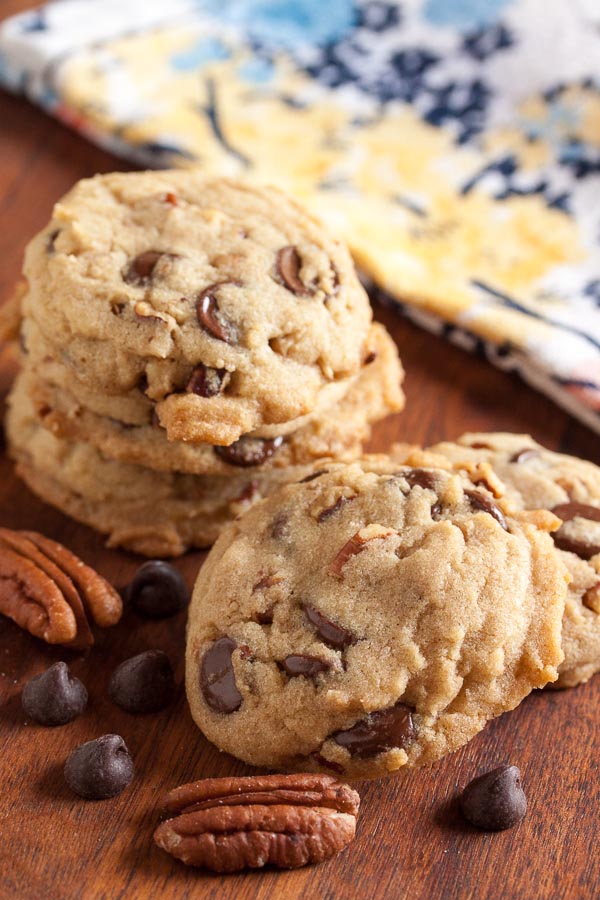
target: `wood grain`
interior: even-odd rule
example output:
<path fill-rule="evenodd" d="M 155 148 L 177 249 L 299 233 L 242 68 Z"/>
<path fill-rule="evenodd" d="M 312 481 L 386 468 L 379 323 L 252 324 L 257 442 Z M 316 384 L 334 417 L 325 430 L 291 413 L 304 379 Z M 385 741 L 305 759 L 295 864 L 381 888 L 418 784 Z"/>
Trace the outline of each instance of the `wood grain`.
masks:
<path fill-rule="evenodd" d="M 182 678 L 185 614 L 163 622 L 149 622 L 129 613 L 118 627 L 104 634 L 88 657 L 49 648 L 0 618 L 0 897 L 22 900 L 118 900 L 161 896 L 165 900 L 295 898 L 391 898 L 462 900 L 505 897 L 520 900 L 586 900 L 600 894 L 600 861 L 595 851 L 600 797 L 599 740 L 600 678 L 572 691 L 534 693 L 514 712 L 498 719 L 466 747 L 435 767 L 360 786 L 362 804 L 357 841 L 344 853 L 328 864 L 288 873 L 267 872 L 221 877 L 194 872 L 171 860 L 151 844 L 158 798 L 168 789 L 190 779 L 249 771 L 208 744 L 192 724 L 182 693 L 176 706 L 156 715 L 134 717 L 111 705 L 105 692 L 111 672 L 120 661 L 144 649 L 158 647 L 168 652 Z M 376 313 L 396 337 L 407 372 L 408 410 L 377 427 L 371 448 L 383 450 L 393 439 L 426 442 L 455 437 L 465 429 L 524 430 L 549 446 L 600 461 L 598 438 L 516 379 L 418 330 L 382 307 Z M 25 241 L 47 220 L 52 204 L 78 177 L 125 166 L 92 147 L 20 100 L 3 95 L 0 99 L 1 138 L 0 201 L 0 300 L 6 297 L 18 275 Z M 135 556 L 106 550 L 100 537 L 41 503 L 14 477 L 11 462 L 0 455 L 0 525 L 37 529 L 65 543 L 118 586 L 126 583 L 140 562 Z M 476 833 L 462 822 L 455 806 L 456 791 L 476 774 L 506 761 L 520 766 L 529 802 L 529 815 L 517 829 L 497 835 Z M 94 803 L 76 800 L 63 784 L 62 765 L 74 746 L 108 731 L 123 735 L 134 757 L 137 775 L 132 787 L 116 799 Z M 82 718 L 63 728 L 45 729 L 26 722 L 20 706 L 20 690 L 26 679 L 63 657 L 89 688 L 90 706 Z M 177 563 L 191 585 L 203 556 L 196 552 Z M 6 395 L 14 368 L 9 354 L 0 359 L 0 395 Z M 2 5 L 3 14 L 29 5 L 12 0 Z"/>

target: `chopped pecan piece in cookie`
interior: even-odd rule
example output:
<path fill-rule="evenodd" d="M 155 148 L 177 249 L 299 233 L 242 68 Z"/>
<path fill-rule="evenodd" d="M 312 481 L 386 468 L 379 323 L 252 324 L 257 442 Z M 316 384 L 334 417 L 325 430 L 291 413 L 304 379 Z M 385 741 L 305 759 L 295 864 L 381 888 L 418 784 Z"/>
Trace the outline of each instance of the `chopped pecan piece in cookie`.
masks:
<path fill-rule="evenodd" d="M 32 634 L 52 644 L 67 644 L 74 647 L 90 647 L 94 641 L 90 626 L 90 619 L 102 627 L 114 626 L 122 614 L 122 601 L 115 589 L 103 578 L 62 545 L 35 532 L 21 531 L 0 528 L 0 611 Z"/>
<path fill-rule="evenodd" d="M 377 524 L 371 524 L 359 530 L 352 538 L 351 537 L 340 550 L 332 562 L 329 567 L 329 573 L 341 578 L 343 569 L 348 560 L 364 550 L 370 541 L 386 538 L 397 533 L 392 529 L 386 528 Z"/>
<path fill-rule="evenodd" d="M 208 779 L 179 787 L 164 798 L 163 809 L 170 817 L 155 830 L 154 839 L 158 846 L 188 865 L 199 866 L 218 872 L 231 872 L 271 865 L 281 868 L 294 868 L 328 859 L 346 847 L 354 837 L 360 797 L 353 789 L 329 775 L 298 774 Z"/>

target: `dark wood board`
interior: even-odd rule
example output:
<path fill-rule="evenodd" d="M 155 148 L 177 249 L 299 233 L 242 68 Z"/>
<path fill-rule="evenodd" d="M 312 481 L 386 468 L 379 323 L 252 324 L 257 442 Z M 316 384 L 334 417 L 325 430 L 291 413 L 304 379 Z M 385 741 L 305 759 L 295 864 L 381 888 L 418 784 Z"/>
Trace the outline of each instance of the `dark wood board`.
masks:
<path fill-rule="evenodd" d="M 157 800 L 168 788 L 198 777 L 243 773 L 250 770 L 210 746 L 193 725 L 182 693 L 176 705 L 158 715 L 133 717 L 112 706 L 105 691 L 111 672 L 120 661 L 144 649 L 158 647 L 169 653 L 182 680 L 185 614 L 160 622 L 149 622 L 129 613 L 118 626 L 102 635 L 88 658 L 43 645 L 0 616 L 0 898 L 19 900 L 109 900 L 157 897 L 172 900 L 187 898 L 283 898 L 459 900 L 505 897 L 517 900 L 584 900 L 600 895 L 600 860 L 596 851 L 600 803 L 600 678 L 571 691 L 534 693 L 517 710 L 491 723 L 475 740 L 434 767 L 359 786 L 362 802 L 357 839 L 346 852 L 327 864 L 292 872 L 266 872 L 220 877 L 189 870 L 152 846 Z M 407 410 L 377 427 L 370 449 L 384 450 L 394 439 L 429 443 L 475 429 L 526 431 L 549 446 L 600 462 L 599 438 L 515 378 L 422 332 L 386 309 L 376 310 L 397 340 L 406 369 Z M 53 202 L 79 177 L 126 166 L 80 139 L 22 101 L 0 95 L 0 261 L 0 302 L 7 297 L 19 273 L 24 244 L 48 217 Z M 132 555 L 104 549 L 102 538 L 38 501 L 16 478 L 4 451 L 0 457 L 0 525 L 39 530 L 66 544 L 117 585 L 124 585 L 141 561 Z M 456 791 L 475 775 L 506 760 L 520 766 L 529 802 L 529 815 L 518 828 L 498 835 L 477 833 L 462 822 L 455 803 Z M 134 757 L 137 776 L 131 787 L 116 799 L 96 803 L 75 799 L 64 785 L 61 768 L 67 755 L 78 744 L 109 731 L 123 735 Z M 44 729 L 27 721 L 20 707 L 20 691 L 25 680 L 63 657 L 91 692 L 89 708 L 79 720 L 60 729 Z M 203 557 L 196 552 L 176 563 L 191 585 Z M 0 357 L 0 396 L 6 395 L 14 369 L 9 353 Z M 31 4 L 11 0 L 2 4 L 3 15 Z"/>

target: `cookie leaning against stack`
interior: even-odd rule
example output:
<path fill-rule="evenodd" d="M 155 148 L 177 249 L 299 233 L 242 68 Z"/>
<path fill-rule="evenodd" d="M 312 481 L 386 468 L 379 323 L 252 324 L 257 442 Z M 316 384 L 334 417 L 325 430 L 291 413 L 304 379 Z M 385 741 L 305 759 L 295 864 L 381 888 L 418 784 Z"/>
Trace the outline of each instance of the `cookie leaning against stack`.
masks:
<path fill-rule="evenodd" d="M 383 327 L 372 323 L 368 299 L 356 275 L 348 251 L 295 202 L 275 189 L 259 189 L 227 180 L 206 180 L 196 171 L 108 174 L 80 182 L 55 207 L 51 222 L 27 247 L 24 269 L 26 284 L 0 326 L 14 335 L 20 308 L 23 371 L 13 390 L 7 433 L 19 471 L 33 490 L 68 513 L 110 535 L 110 542 L 153 555 L 175 555 L 213 541 L 224 522 L 279 485 L 302 476 L 304 466 L 321 457 L 351 458 L 360 452 L 371 423 L 403 407 L 402 370 L 394 344 Z"/>
<path fill-rule="evenodd" d="M 515 707 L 531 690 L 556 679 L 562 656 L 560 637 L 568 576 L 546 530 L 560 524 L 550 513 L 506 514 L 488 491 L 451 470 L 398 466 L 385 457 L 372 457 L 350 464 L 327 464 L 299 484 L 287 485 L 224 529 L 199 574 L 189 613 L 185 681 L 192 715 L 202 731 L 222 749 L 250 763 L 279 769 L 332 770 L 353 777 L 372 777 L 431 762 L 467 742 L 492 718 Z"/>
<path fill-rule="evenodd" d="M 455 442 L 442 442 L 430 448 L 431 452 L 447 458 L 458 468 L 469 468 L 484 462 L 490 464 L 501 480 L 507 501 L 517 510 L 548 509 L 563 521 L 561 527 L 553 533 L 555 551 L 565 564 L 571 577 L 563 620 L 562 643 L 565 655 L 555 687 L 570 687 L 586 681 L 600 669 L 600 468 L 587 461 L 548 450 L 527 435 L 500 433 L 466 433 Z"/>

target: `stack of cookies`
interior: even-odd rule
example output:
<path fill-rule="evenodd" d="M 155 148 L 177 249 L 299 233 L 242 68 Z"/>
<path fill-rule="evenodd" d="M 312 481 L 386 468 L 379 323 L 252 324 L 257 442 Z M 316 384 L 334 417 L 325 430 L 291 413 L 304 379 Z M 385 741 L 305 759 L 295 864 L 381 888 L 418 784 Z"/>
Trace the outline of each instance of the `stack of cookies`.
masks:
<path fill-rule="evenodd" d="M 190 547 L 211 545 L 224 524 L 280 485 L 302 479 L 320 457 L 350 458 L 359 454 L 371 423 L 403 407 L 402 370 L 394 344 L 382 326 L 373 323 L 370 306 L 346 248 L 292 199 L 273 189 L 259 189 L 224 179 L 208 181 L 195 171 L 110 174 L 79 182 L 55 207 L 51 222 L 27 247 L 19 308 L 22 366 L 11 396 L 6 430 L 19 473 L 39 496 L 109 536 L 109 544 L 156 556 L 178 555 Z"/>

